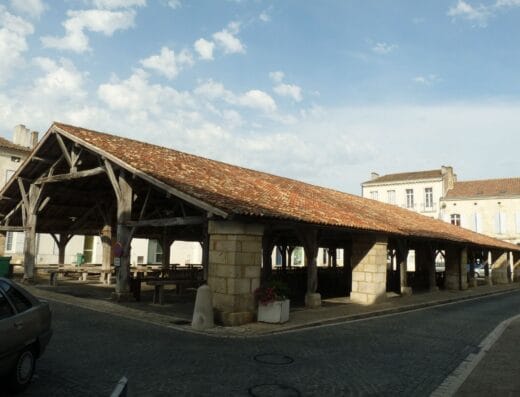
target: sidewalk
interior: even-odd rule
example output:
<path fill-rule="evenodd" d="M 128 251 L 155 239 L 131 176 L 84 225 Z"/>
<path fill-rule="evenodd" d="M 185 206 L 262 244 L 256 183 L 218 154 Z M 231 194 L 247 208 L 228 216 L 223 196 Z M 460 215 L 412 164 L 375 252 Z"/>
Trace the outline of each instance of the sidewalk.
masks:
<path fill-rule="evenodd" d="M 520 319 L 517 319 L 510 323 L 498 340 L 490 349 L 462 385 L 455 395 L 459 397 L 480 396 L 520 396 Z"/>
<path fill-rule="evenodd" d="M 191 332 L 221 337 L 238 337 L 257 336 L 291 331 L 310 327 L 384 315 L 486 296 L 487 295 L 503 293 L 520 289 L 519 283 L 491 286 L 482 286 L 462 291 L 441 291 L 416 294 L 404 297 L 394 294 L 389 294 L 389 298 L 384 302 L 369 306 L 364 306 L 350 303 L 348 298 L 325 299 L 321 307 L 316 309 L 306 309 L 301 307 L 291 308 L 290 320 L 284 324 L 251 323 L 242 326 L 230 327 L 217 326 L 204 332 L 194 331 L 190 326 L 194 300 L 193 296 L 180 296 L 169 290 L 167 304 L 157 305 L 151 303 L 151 291 L 142 291 L 142 302 L 118 303 L 110 300 L 111 287 L 71 281 L 63 283 L 58 287 L 50 287 L 44 284 L 26 287 L 35 295 L 41 298 L 59 302 L 118 316 Z"/>

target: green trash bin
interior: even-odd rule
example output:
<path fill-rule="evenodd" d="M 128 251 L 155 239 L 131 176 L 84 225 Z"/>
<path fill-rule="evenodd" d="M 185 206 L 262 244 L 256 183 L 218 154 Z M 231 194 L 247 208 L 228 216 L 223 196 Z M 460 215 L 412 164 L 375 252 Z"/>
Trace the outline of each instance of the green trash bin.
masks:
<path fill-rule="evenodd" d="M 85 261 L 84 256 L 82 253 L 77 253 L 76 256 L 76 266 L 81 266 L 84 262 Z"/>
<path fill-rule="evenodd" d="M 6 257 L 0 256 L 0 277 L 11 277 L 11 267 L 10 263 L 11 257 Z"/>

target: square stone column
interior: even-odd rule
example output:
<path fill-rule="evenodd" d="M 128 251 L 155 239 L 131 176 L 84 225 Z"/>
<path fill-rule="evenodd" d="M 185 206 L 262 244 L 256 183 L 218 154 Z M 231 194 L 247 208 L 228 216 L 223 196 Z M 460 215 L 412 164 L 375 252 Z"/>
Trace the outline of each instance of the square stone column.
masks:
<path fill-rule="evenodd" d="M 254 321 L 255 310 L 254 291 L 260 284 L 262 255 L 262 238 L 264 229 L 262 225 L 227 221 L 208 221 L 209 249 L 208 282 L 213 294 L 213 304 L 217 321 L 229 326 L 245 324 Z"/>
<path fill-rule="evenodd" d="M 509 266 L 508 261 L 508 252 L 498 251 L 493 253 L 493 260 L 491 268 L 492 268 L 491 277 L 493 284 L 508 284 L 507 270 L 508 266 Z"/>
<path fill-rule="evenodd" d="M 352 269 L 352 287 L 350 296 L 351 302 L 367 305 L 386 300 L 387 253 L 387 236 L 359 235 L 354 235 L 352 243 L 352 255 L 351 259 Z"/>
<path fill-rule="evenodd" d="M 430 291 L 438 291 L 438 288 L 436 284 L 435 253 L 435 252 L 427 243 L 415 244 L 415 253 L 416 271 L 415 278 L 421 285 L 417 287 L 426 287 Z"/>
<path fill-rule="evenodd" d="M 468 288 L 467 277 L 467 271 L 466 267 L 467 261 L 467 249 L 453 246 L 450 246 L 445 249 L 445 288 L 449 290 L 463 290 Z"/>
<path fill-rule="evenodd" d="M 513 259 L 513 281 L 515 282 L 519 282 L 520 280 L 520 252 L 514 252 L 512 253 Z"/>

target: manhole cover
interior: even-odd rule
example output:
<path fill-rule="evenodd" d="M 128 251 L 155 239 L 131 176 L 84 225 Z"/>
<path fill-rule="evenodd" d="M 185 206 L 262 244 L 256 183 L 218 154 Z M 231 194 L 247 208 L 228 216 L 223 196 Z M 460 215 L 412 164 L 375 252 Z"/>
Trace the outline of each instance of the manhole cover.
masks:
<path fill-rule="evenodd" d="M 290 386 L 285 385 L 281 384 L 263 384 L 261 385 L 257 385 L 250 388 L 248 390 L 250 396 L 259 397 L 296 397 L 301 396 L 301 393 L 296 389 Z"/>
<path fill-rule="evenodd" d="M 254 355 L 254 360 L 258 362 L 266 364 L 279 365 L 286 365 L 290 364 L 294 362 L 293 358 L 285 355 L 273 353 L 268 353 L 264 354 L 259 354 L 255 356 Z"/>
<path fill-rule="evenodd" d="M 191 323 L 190 321 L 186 320 L 173 320 L 170 322 L 176 325 L 187 325 Z"/>

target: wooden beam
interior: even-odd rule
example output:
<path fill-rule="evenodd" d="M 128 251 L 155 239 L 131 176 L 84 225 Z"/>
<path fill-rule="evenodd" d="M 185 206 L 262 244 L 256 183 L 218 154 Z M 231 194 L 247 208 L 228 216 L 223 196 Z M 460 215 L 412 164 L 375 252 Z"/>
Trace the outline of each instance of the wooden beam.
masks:
<path fill-rule="evenodd" d="M 95 167 L 97 168 L 82 171 L 74 172 L 66 174 L 60 174 L 47 177 L 41 177 L 33 183 L 37 184 L 52 183 L 66 181 L 88 177 L 95 176 L 101 174 L 106 173 L 106 169 L 103 167 Z"/>
<path fill-rule="evenodd" d="M 47 205 L 51 199 L 51 197 L 47 196 L 42 202 L 39 206 L 38 209 L 38 213 L 42 211 Z"/>
<path fill-rule="evenodd" d="M 105 166 L 108 177 L 113 187 L 118 202 L 121 201 L 122 193 L 114 171 L 111 163 L 106 159 L 104 159 Z"/>
<path fill-rule="evenodd" d="M 192 225 L 201 224 L 205 222 L 205 218 L 201 216 L 189 216 L 185 217 L 179 217 L 156 219 L 148 219 L 137 221 L 127 221 L 122 224 L 126 226 L 137 227 L 151 226 L 154 227 L 175 226 Z"/>
<path fill-rule="evenodd" d="M 21 178 L 17 178 L 17 180 L 21 195 L 23 203 L 24 211 L 29 211 L 30 207 L 29 206 L 29 202 L 24 184 Z"/>
<path fill-rule="evenodd" d="M 4 221 L 9 219 L 22 205 L 23 201 L 20 201 L 9 213 L 5 216 Z"/>
<path fill-rule="evenodd" d="M 18 200 L 13 198 L 12 197 L 6 196 L 0 196 L 0 200 L 16 201 Z"/>
<path fill-rule="evenodd" d="M 36 161 L 51 165 L 54 163 L 52 162 L 54 161 L 50 160 L 36 156 L 33 156 L 29 159 L 32 161 Z"/>
<path fill-rule="evenodd" d="M 8 226 L 0 225 L 0 231 L 15 232 L 23 232 L 28 229 L 27 228 L 23 226 Z"/>
<path fill-rule="evenodd" d="M 74 167 L 73 166 L 73 163 L 71 157 L 65 144 L 60 134 L 56 133 L 55 135 L 63 154 L 63 155 L 67 162 L 70 168 Z"/>

